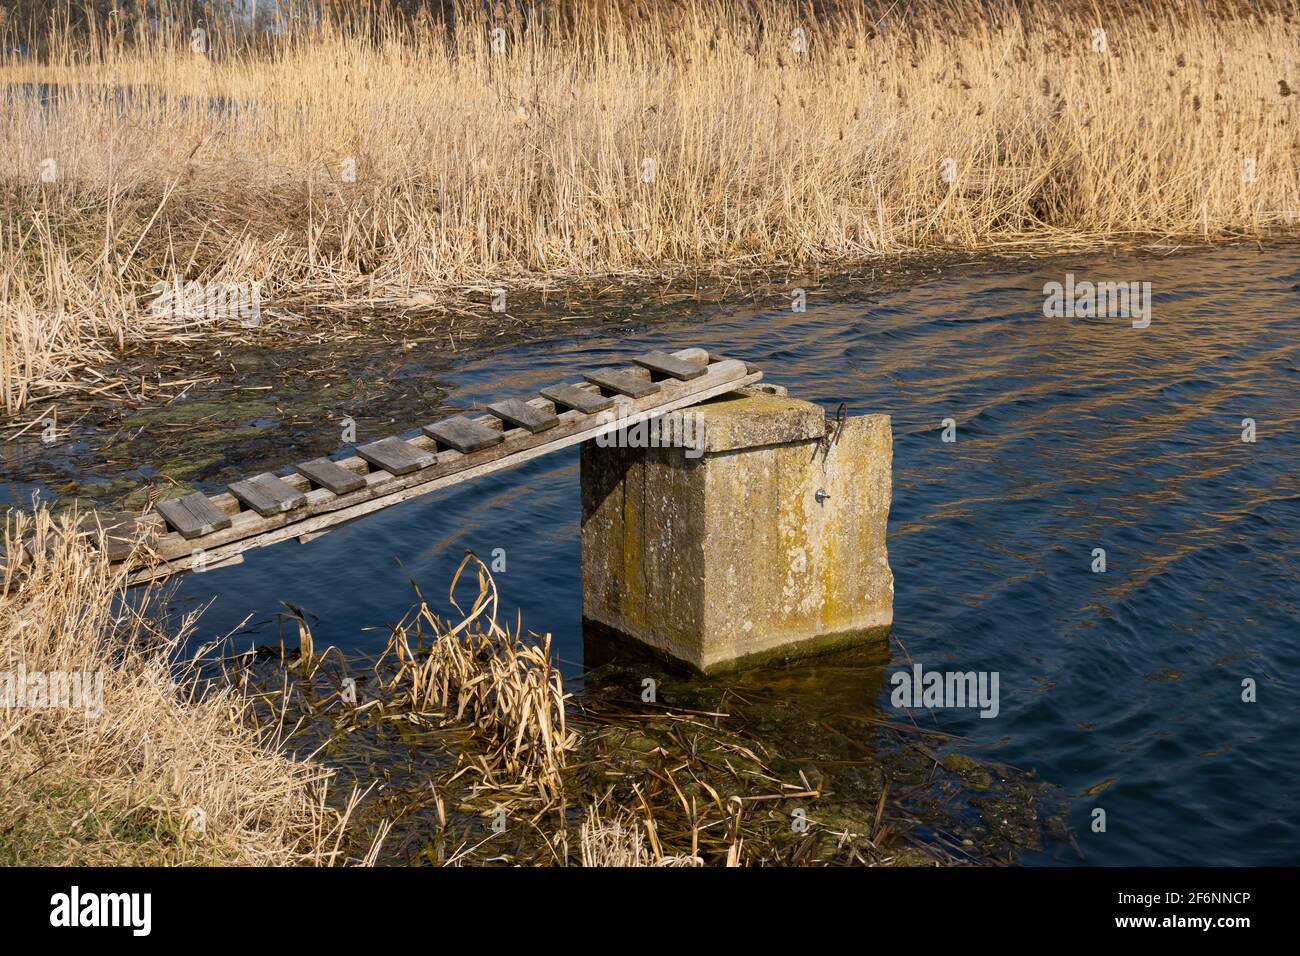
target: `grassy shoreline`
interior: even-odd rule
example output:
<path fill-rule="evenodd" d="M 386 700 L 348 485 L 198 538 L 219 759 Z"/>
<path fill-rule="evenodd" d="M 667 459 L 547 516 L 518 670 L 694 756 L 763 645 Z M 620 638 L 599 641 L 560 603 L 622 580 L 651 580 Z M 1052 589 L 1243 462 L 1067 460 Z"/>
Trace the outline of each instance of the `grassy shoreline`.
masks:
<path fill-rule="evenodd" d="M 3 529 L 4 549 L 11 558 L 25 539 L 30 550 L 22 563 L 9 560 L 0 576 L 0 779 L 0 865 L 329 865 L 345 861 L 339 849 L 352 801 L 339 805 L 327 793 L 332 774 L 320 764 L 284 753 L 284 727 L 256 727 L 249 721 L 251 702 L 229 688 L 205 687 L 178 656 L 194 620 L 166 623 L 152 595 L 126 601 L 124 578 L 81 538 L 69 534 L 43 509 L 32 515 L 10 515 Z"/>
<path fill-rule="evenodd" d="M 1007 250 L 1043 252 L 1102 244 L 1295 236 L 1300 225 L 1299 17 L 1296 4 L 1159 4 L 1141 11 L 1060 2 L 1026 13 L 1009 4 L 927 3 L 875 22 L 857 5 L 823 5 L 815 15 L 778 3 L 584 4 L 545 25 L 468 10 L 452 26 L 436 21 L 361 23 L 329 19 L 253 44 L 214 31 L 206 53 L 191 52 L 188 35 L 53 35 L 41 59 L 0 59 L 9 119 L 0 129 L 0 391 L 10 417 L 32 402 L 97 387 L 93 371 L 131 342 L 202 342 L 242 335 L 237 322 L 217 319 L 196 327 L 150 309 L 159 282 L 261 284 L 270 313 L 291 317 L 323 308 L 339 327 L 377 310 L 474 311 L 498 286 L 510 291 L 608 277 L 861 263 L 884 256 Z"/>

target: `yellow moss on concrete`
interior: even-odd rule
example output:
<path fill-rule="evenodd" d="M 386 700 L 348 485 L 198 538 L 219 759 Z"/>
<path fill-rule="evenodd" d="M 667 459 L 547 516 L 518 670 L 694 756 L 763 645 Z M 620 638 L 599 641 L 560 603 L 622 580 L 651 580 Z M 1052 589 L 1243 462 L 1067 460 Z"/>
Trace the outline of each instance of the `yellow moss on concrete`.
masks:
<path fill-rule="evenodd" d="M 706 440 L 704 457 L 687 460 L 683 449 L 616 450 L 584 446 L 582 459 L 584 616 L 704 670 L 801 653 L 883 634 L 891 623 L 893 586 L 886 548 L 892 442 L 888 416 L 876 415 L 847 420 L 834 442 L 824 441 L 825 417 L 819 406 L 782 397 L 753 395 L 709 403 L 691 410 L 703 415 Z"/>

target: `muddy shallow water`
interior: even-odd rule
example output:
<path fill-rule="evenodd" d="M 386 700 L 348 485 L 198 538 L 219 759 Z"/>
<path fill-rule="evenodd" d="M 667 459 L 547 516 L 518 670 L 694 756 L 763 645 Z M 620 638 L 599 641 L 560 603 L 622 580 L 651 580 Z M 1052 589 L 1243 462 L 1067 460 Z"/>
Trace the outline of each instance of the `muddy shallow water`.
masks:
<path fill-rule="evenodd" d="M 917 661 L 927 668 L 999 673 L 1000 712 L 989 720 L 970 710 L 914 710 L 918 723 L 966 738 L 961 753 L 1020 767 L 1059 789 L 1077 845 L 1049 839 L 1020 860 L 1093 864 L 1300 863 L 1300 803 L 1294 777 L 1300 758 L 1300 561 L 1300 248 L 1252 246 L 1166 255 L 1102 255 L 955 266 L 925 273 L 813 284 L 803 314 L 775 295 L 764 304 L 683 304 L 559 323 L 545 339 L 453 355 L 436 343 L 361 349 L 319 383 L 262 370 L 270 389 L 184 399 L 54 451 L 36 448 L 6 465 L 9 501 L 26 499 L 34 489 L 110 500 L 159 473 L 202 487 L 338 447 L 338 418 L 352 413 L 362 442 L 434 418 L 430 408 L 469 408 L 561 380 L 574 369 L 617 361 L 650 348 L 697 346 L 754 362 L 799 398 L 894 416 L 895 462 L 889 550 L 896 581 L 895 625 L 888 650 L 733 678 L 786 713 L 776 735 L 802 728 L 812 749 L 827 714 L 860 711 L 906 721 L 890 701 L 889 676 Z M 246 564 L 187 577 L 175 593 L 177 610 L 212 602 L 202 621 L 203 638 L 243 627 L 242 645 L 275 639 L 281 600 L 314 614 L 316 644 L 374 653 L 412 599 L 411 580 L 438 603 L 466 547 L 485 557 L 504 548 L 503 599 L 534 630 L 551 632 L 568 674 L 579 684 L 586 652 L 580 618 L 577 448 L 380 512 L 304 546 L 291 542 L 248 553 Z M 1043 286 L 1069 273 L 1080 279 L 1151 282 L 1152 322 L 1140 330 L 1124 318 L 1045 318 Z M 312 366 L 310 348 L 289 355 L 233 356 L 239 362 Z M 1256 682 L 1257 702 L 1242 702 L 1244 679 Z M 1093 572 L 1097 547 L 1106 549 L 1105 573 Z M 1097 808 L 1106 811 L 1106 832 L 1091 829 Z M 1256 441 L 1242 442 L 1246 418 L 1255 420 Z M 956 442 L 943 441 L 947 418 L 956 421 Z"/>

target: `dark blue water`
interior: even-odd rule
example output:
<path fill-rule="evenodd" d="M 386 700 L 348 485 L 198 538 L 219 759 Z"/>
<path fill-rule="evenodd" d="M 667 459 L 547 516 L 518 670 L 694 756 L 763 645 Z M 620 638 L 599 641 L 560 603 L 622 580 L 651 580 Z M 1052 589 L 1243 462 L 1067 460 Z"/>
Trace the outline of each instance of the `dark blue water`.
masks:
<path fill-rule="evenodd" d="M 1079 845 L 1090 864 L 1300 864 L 1300 563 L 1300 249 L 1202 251 L 1160 258 L 1078 258 L 955 270 L 904 290 L 834 301 L 813 295 L 806 313 L 731 307 L 655 325 L 592 333 L 467 360 L 453 376 L 464 404 L 529 392 L 580 369 L 653 348 L 695 345 L 756 362 L 801 399 L 893 415 L 895 468 L 889 547 L 896 583 L 893 672 L 909 656 L 927 667 L 999 672 L 1001 713 L 993 720 L 953 709 L 918 715 L 979 744 L 980 754 L 1029 769 L 1064 790 Z M 187 577 L 179 594 L 184 605 L 216 598 L 202 621 L 206 636 L 270 619 L 285 599 L 317 615 L 316 643 L 375 652 L 413 598 L 407 574 L 440 600 L 466 547 L 485 557 L 505 548 L 506 571 L 496 576 L 509 608 L 521 607 L 527 628 L 551 632 L 572 673 L 582 661 L 576 448 L 366 518 L 305 546 L 291 542 L 249 554 L 245 565 Z M 1043 286 L 1070 271 L 1081 279 L 1150 281 L 1154 295 L 1151 326 L 1136 330 L 1126 318 L 1044 318 Z M 888 709 L 888 684 L 840 667 L 837 696 L 851 701 L 858 690 Z M 1079 861 L 1048 849 L 1029 862 Z M 1242 681 L 1256 682 L 1258 702 L 1242 702 Z M 944 418 L 957 421 L 956 442 L 942 442 Z M 1106 832 L 1091 831 L 1094 808 L 1107 812 Z M 1257 441 L 1241 441 L 1245 417 L 1256 421 Z M 1093 572 L 1093 549 L 1105 548 L 1107 570 Z"/>

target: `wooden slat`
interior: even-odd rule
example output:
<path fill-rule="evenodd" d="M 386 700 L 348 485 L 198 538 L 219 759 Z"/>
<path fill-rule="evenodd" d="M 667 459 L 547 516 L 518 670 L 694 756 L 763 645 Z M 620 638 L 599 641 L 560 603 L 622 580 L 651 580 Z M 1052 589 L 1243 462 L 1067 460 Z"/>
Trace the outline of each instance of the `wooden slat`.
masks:
<path fill-rule="evenodd" d="M 673 378 L 682 381 L 688 381 L 702 376 L 706 371 L 706 365 L 682 360 L 662 351 L 657 350 L 633 359 L 634 363 L 656 374 Z"/>
<path fill-rule="evenodd" d="M 554 427 L 559 424 L 559 419 L 553 412 L 549 412 L 517 399 L 512 398 L 488 406 L 488 410 L 497 417 L 510 424 L 523 428 L 535 434 Z"/>
<path fill-rule="evenodd" d="M 262 473 L 251 478 L 233 483 L 229 486 L 230 492 L 243 503 L 264 517 L 293 510 L 306 504 L 306 496 L 279 478 L 269 473 Z"/>
<path fill-rule="evenodd" d="M 319 458 L 295 465 L 295 470 L 313 483 L 339 495 L 357 490 L 365 485 L 365 477 L 343 467 L 336 462 L 326 458 Z"/>
<path fill-rule="evenodd" d="M 503 440 L 503 432 L 458 415 L 433 424 L 423 426 L 423 432 L 436 441 L 461 453 L 469 453 L 498 444 Z"/>
<path fill-rule="evenodd" d="M 761 372 L 747 372 L 743 362 L 720 360 L 710 365 L 710 375 L 690 383 L 666 383 L 663 394 L 624 405 L 619 422 L 602 422 L 576 412 L 565 412 L 558 428 L 536 435 L 520 430 L 500 445 L 467 456 L 448 451 L 439 455 L 435 468 L 399 478 L 378 470 L 367 476 L 367 489 L 339 498 L 320 489 L 310 492 L 307 510 L 264 519 L 248 511 L 235 516 L 233 528 L 219 532 L 204 542 L 210 568 L 212 562 L 240 552 L 319 532 L 415 497 L 509 467 L 618 428 L 760 381 Z M 132 583 L 141 583 L 190 569 L 192 545 L 171 536 L 174 542 L 163 540 L 155 551 L 166 563 L 141 569 L 130 578 Z"/>
<path fill-rule="evenodd" d="M 170 526 L 187 539 L 192 539 L 218 531 L 229 528 L 232 522 L 231 516 L 215 507 L 202 493 L 194 492 L 183 497 L 159 502 L 156 508 Z"/>
<path fill-rule="evenodd" d="M 641 398 L 656 392 L 660 387 L 660 383 L 654 383 L 648 380 L 617 369 L 604 369 L 584 374 L 585 379 L 605 390 L 635 398 Z"/>
<path fill-rule="evenodd" d="M 265 517 L 241 508 L 238 500 L 228 493 L 213 495 L 209 501 L 233 519 L 230 527 L 210 534 L 202 543 L 209 565 L 249 550 L 292 538 L 309 539 L 333 527 L 391 505 L 518 464 L 620 427 L 575 410 L 559 414 L 559 426 L 535 435 L 523 429 L 512 429 L 502 443 L 470 454 L 444 450 L 433 456 L 435 441 L 422 435 L 405 442 L 435 458 L 434 466 L 401 477 L 380 469 L 364 474 L 367 459 L 352 457 L 332 464 L 357 473 L 364 483 L 360 489 L 339 495 L 324 487 L 314 488 L 303 475 L 290 475 L 282 480 L 307 494 L 307 506 L 297 511 Z M 709 361 L 707 375 L 689 382 L 666 380 L 659 383 L 653 395 L 639 399 L 616 397 L 624 425 L 706 400 L 761 380 L 761 372 L 736 360 L 711 359 L 703 349 L 683 349 L 672 354 L 679 359 Z M 162 562 L 134 570 L 130 580 L 134 585 L 192 569 L 194 544 L 175 532 L 163 534 L 153 552 Z M 529 403 L 545 412 L 552 412 L 551 400 L 538 398 Z M 624 373 L 645 382 L 651 373 L 639 368 Z M 162 530 L 162 518 L 151 514 L 141 520 L 155 522 Z M 478 418 L 477 422 L 491 428 L 497 424 L 490 418 Z"/>
<path fill-rule="evenodd" d="M 710 376 L 726 361 L 719 357 L 712 357 L 706 349 L 690 347 L 672 352 L 672 356 L 682 360 L 708 364 Z M 309 495 L 309 505 L 333 504 L 337 506 L 338 502 L 323 490 L 319 490 L 319 503 L 312 498 L 313 488 L 307 478 L 299 474 L 292 474 L 282 479 Z M 208 497 L 215 507 L 232 516 L 251 513 L 241 510 L 240 502 L 226 491 Z M 360 476 L 365 476 L 371 465 L 362 458 L 355 456 L 333 462 L 346 471 L 351 471 Z M 172 534 L 161 516 L 154 512 L 140 516 L 141 523 L 154 525 L 160 535 Z M 411 443 L 432 453 L 437 451 L 434 440 L 422 435 L 410 440 Z M 643 380 L 649 380 L 649 372 L 639 368 L 629 369 L 628 373 Z M 388 473 L 370 471 L 379 478 L 363 477 L 364 482 L 387 481 Z M 477 422 L 496 429 L 499 423 L 498 419 L 478 418 Z M 760 369 L 745 362 L 749 374 L 761 375 Z M 595 395 L 599 394 L 594 385 L 579 386 Z M 660 396 L 651 400 L 656 403 L 666 400 Z M 675 386 L 670 382 L 662 382 L 665 387 Z M 280 518 L 269 518 L 264 521 L 278 521 Z M 420 480 L 424 480 L 423 476 L 415 476 Z"/>
<path fill-rule="evenodd" d="M 104 549 L 110 561 L 119 561 L 128 557 L 137 542 L 147 545 L 157 540 L 158 532 L 156 525 L 140 520 L 140 516 L 123 513 L 96 514 L 91 520 L 82 524 L 83 529 L 92 535 L 92 539 L 98 545 L 99 535 L 102 531 Z"/>
<path fill-rule="evenodd" d="M 432 466 L 437 456 L 397 437 L 389 437 L 366 445 L 360 446 L 356 449 L 358 455 L 368 462 L 394 475 L 402 476 Z"/>
<path fill-rule="evenodd" d="M 610 408 L 615 404 L 612 398 L 600 395 L 598 391 L 581 388 L 571 384 L 562 383 L 541 389 L 540 394 L 557 405 L 576 410 L 585 414 L 595 414 Z"/>

